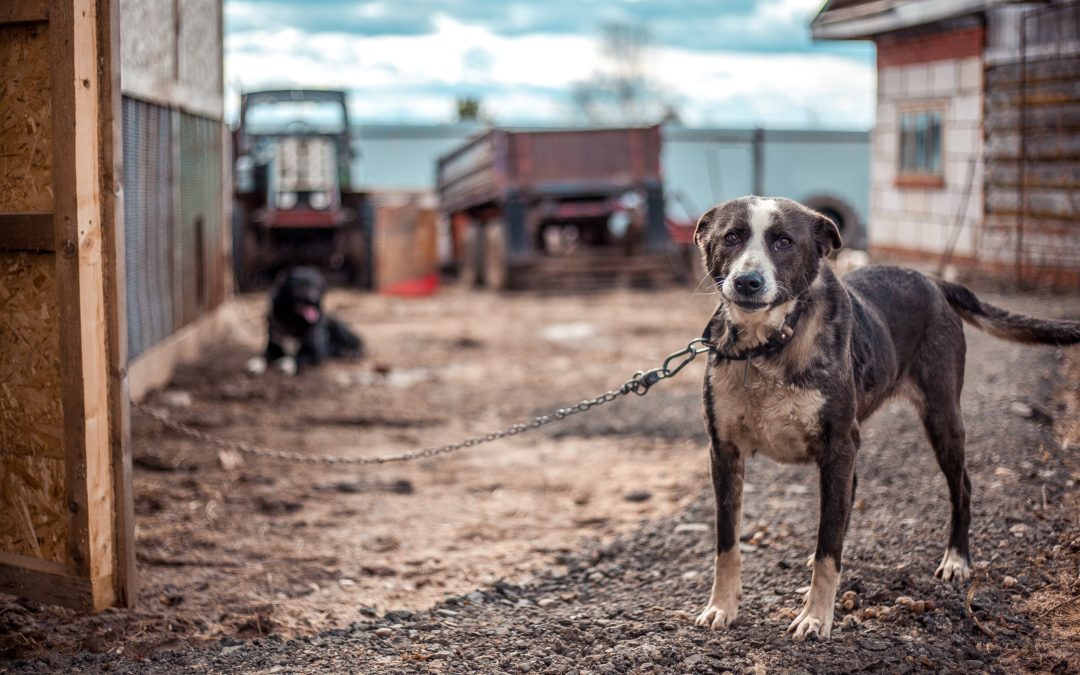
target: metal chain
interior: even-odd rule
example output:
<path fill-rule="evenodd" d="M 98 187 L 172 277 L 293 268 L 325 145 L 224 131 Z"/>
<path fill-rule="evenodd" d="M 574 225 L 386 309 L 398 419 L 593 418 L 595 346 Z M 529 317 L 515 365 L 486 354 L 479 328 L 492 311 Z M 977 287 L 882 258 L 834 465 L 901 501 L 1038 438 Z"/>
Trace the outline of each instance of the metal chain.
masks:
<path fill-rule="evenodd" d="M 443 445 L 395 455 L 371 457 L 319 456 L 266 448 L 244 442 L 225 439 L 172 419 L 161 412 L 143 403 L 132 402 L 132 406 L 169 429 L 203 443 L 257 457 L 297 463 L 329 465 L 375 465 L 431 458 L 530 431 L 615 400 L 632 393 L 642 397 L 657 382 L 674 376 L 699 355 L 712 349 L 701 337 L 693 340 L 683 349 L 668 355 L 660 367 L 647 371 L 639 371 L 628 381 L 616 389 L 610 390 L 594 398 L 584 400 L 571 407 L 558 409 L 552 413 L 481 435 Z"/>

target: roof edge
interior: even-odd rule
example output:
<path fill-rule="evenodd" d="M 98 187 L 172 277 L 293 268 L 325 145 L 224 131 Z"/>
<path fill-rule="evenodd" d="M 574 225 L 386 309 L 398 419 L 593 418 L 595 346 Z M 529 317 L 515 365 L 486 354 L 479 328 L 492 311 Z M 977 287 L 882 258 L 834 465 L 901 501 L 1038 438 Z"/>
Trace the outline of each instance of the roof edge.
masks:
<path fill-rule="evenodd" d="M 913 0 L 907 3 L 900 0 L 873 0 L 859 5 L 830 10 L 828 3 L 811 22 L 811 34 L 814 40 L 848 40 L 869 39 L 881 34 L 932 23 L 968 14 L 979 13 L 996 6 L 1007 4 L 1012 0 Z"/>

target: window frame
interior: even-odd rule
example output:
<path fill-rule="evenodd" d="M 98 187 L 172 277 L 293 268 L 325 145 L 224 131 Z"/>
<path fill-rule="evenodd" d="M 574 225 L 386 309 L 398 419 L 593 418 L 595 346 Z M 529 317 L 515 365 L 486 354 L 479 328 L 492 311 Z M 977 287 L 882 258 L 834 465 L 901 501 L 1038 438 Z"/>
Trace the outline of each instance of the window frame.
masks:
<path fill-rule="evenodd" d="M 900 106 L 897 114 L 896 179 L 895 183 L 897 188 L 943 188 L 945 183 L 944 175 L 945 141 L 945 128 L 947 101 L 943 100 L 913 102 Z M 905 118 L 921 115 L 937 115 L 937 155 L 936 170 L 922 167 L 905 168 L 905 141 L 909 136 L 905 136 Z M 916 141 L 916 153 L 919 131 L 915 129 Z"/>

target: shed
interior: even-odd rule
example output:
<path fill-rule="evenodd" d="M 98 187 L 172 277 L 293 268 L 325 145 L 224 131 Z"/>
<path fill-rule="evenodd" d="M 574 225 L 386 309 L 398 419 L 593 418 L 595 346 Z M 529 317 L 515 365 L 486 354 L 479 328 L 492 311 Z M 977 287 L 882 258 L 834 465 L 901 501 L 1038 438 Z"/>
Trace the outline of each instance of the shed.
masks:
<path fill-rule="evenodd" d="M 1003 0 L 831 0 L 811 23 L 814 39 L 873 40 L 877 46 L 878 87 L 876 125 L 873 129 L 869 242 L 873 250 L 909 257 L 943 259 L 1031 282 L 1067 287 L 1080 286 L 1080 206 L 1074 196 L 1080 184 L 1080 146 L 1077 142 L 1080 116 L 1080 5 L 1076 2 L 1022 3 Z"/>
<path fill-rule="evenodd" d="M 0 591 L 87 610 L 134 602 L 136 597 L 128 413 L 129 389 L 144 388 L 165 377 L 179 346 L 198 337 L 227 294 L 227 249 L 221 44 L 222 12 L 219 0 L 27 0 L 0 5 L 0 208 Z"/>

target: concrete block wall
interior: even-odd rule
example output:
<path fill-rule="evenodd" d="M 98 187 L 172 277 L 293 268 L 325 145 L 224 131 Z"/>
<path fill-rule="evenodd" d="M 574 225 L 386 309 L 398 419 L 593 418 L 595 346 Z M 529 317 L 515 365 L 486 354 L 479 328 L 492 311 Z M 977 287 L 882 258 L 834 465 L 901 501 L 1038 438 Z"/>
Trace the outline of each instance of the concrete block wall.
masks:
<path fill-rule="evenodd" d="M 904 45 L 894 43 L 889 46 L 889 59 L 879 59 L 876 127 L 872 132 L 870 247 L 897 248 L 934 254 L 944 252 L 951 236 L 958 236 L 955 252 L 961 256 L 975 256 L 977 231 L 983 215 L 982 151 L 983 62 L 980 55 L 920 60 L 919 43 L 911 44 L 904 59 Z M 935 108 L 942 111 L 942 140 L 943 184 L 939 186 L 898 185 L 900 118 L 904 110 Z M 931 58 L 939 56 L 934 50 L 923 50 Z"/>

